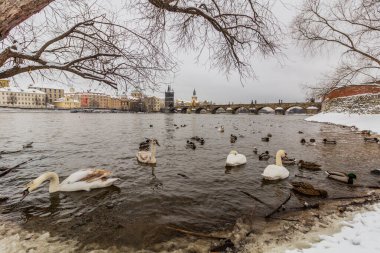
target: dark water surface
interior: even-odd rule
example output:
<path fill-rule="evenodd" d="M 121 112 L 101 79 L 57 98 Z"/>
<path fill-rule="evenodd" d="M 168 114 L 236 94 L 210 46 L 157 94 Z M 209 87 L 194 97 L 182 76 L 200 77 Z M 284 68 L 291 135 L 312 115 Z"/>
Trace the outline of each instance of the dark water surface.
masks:
<path fill-rule="evenodd" d="M 153 244 L 173 239 L 178 234 L 166 228 L 169 225 L 205 233 L 215 231 L 231 229 L 239 217 L 259 218 L 271 211 L 240 192 L 246 191 L 274 206 L 282 202 L 289 194 L 289 184 L 296 174 L 314 178 L 309 182 L 327 190 L 331 197 L 359 194 L 360 190 L 326 179 L 324 172 L 301 171 L 295 166 L 288 166 L 291 178 L 275 183 L 264 183 L 260 175 L 267 165 L 274 163 L 274 157 L 268 161 L 259 161 L 252 148 L 257 146 L 259 153 L 268 150 L 273 156 L 278 149 L 285 149 L 289 157 L 318 162 L 327 170 L 336 170 L 356 173 L 360 184 L 378 185 L 379 179 L 368 172 L 375 168 L 380 168 L 380 149 L 378 144 L 365 144 L 361 136 L 341 127 L 307 122 L 303 120 L 306 116 L 252 115 L 144 114 L 73 114 L 66 112 L 0 112 L 0 150 L 16 150 L 29 141 L 34 141 L 33 148 L 15 154 L 1 155 L 0 166 L 11 166 L 31 158 L 35 159 L 0 179 L 0 196 L 11 197 L 6 203 L 0 204 L 1 217 L 21 224 L 25 229 L 50 232 L 54 235 L 77 239 L 85 243 L 96 243 L 101 246 L 122 245 L 138 248 L 150 248 Z M 113 171 L 113 176 L 120 178 L 117 186 L 85 192 L 74 192 L 49 194 L 47 184 L 31 194 L 22 202 L 18 202 L 24 185 L 46 171 L 53 171 L 59 174 L 61 180 L 77 170 L 86 168 L 103 168 Z M 157 150 L 157 164 L 155 168 L 138 164 L 135 157 L 139 142 L 143 141 L 145 137 L 153 137 L 158 139 L 161 145 Z M 226 157 L 232 149 L 246 155 L 248 162 L 245 166 L 227 171 L 224 166 Z M 185 149 L 186 140 L 195 135 L 205 138 L 205 145 L 193 150 Z M 301 137 L 317 139 L 317 146 L 301 146 L 300 141 Z M 325 145 L 321 144 L 322 138 L 337 139 L 338 145 Z M 273 135 L 269 143 L 262 142 L 260 138 L 269 133 Z M 232 133 L 239 136 L 236 143 L 231 144 L 228 137 Z M 225 125 L 225 133 L 219 133 L 215 127 L 221 124 Z M 293 197 L 288 205 L 295 207 L 301 204 Z M 187 124 L 184 128 L 175 129 L 174 125 Z M 297 134 L 300 129 L 305 134 Z M 185 174 L 188 178 L 177 174 Z"/>

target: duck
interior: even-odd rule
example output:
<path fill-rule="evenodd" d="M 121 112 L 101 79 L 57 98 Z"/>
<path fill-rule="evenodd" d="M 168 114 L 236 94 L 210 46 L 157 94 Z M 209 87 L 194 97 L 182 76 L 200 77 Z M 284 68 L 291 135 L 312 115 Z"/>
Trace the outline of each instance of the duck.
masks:
<path fill-rule="evenodd" d="M 219 132 L 223 133 L 224 131 L 224 126 L 220 126 L 218 129 Z"/>
<path fill-rule="evenodd" d="M 258 152 L 258 151 L 257 147 L 253 147 L 253 153 L 257 154 Z"/>
<path fill-rule="evenodd" d="M 364 141 L 366 142 L 373 143 L 378 143 L 379 141 L 379 139 L 375 137 L 374 138 L 364 137 Z"/>
<path fill-rule="evenodd" d="M 194 150 L 196 149 L 196 145 L 192 142 L 191 142 L 188 140 L 187 139 L 186 148 L 190 148 Z"/>
<path fill-rule="evenodd" d="M 311 143 L 315 143 L 317 141 L 313 138 L 312 138 L 308 141 Z"/>
<path fill-rule="evenodd" d="M 292 187 L 293 185 L 293 190 L 298 193 L 309 196 L 314 196 L 327 197 L 327 191 L 315 188 L 314 187 L 314 186 L 309 183 L 301 182 L 291 182 Z"/>
<path fill-rule="evenodd" d="M 350 127 L 351 131 L 358 131 L 358 128 L 356 126 L 352 126 Z"/>
<path fill-rule="evenodd" d="M 201 145 L 204 145 L 205 144 L 205 140 L 202 138 L 201 137 L 199 141 Z"/>
<path fill-rule="evenodd" d="M 265 151 L 265 152 L 259 155 L 259 160 L 269 160 L 270 157 L 269 152 L 270 151 Z"/>
<path fill-rule="evenodd" d="M 27 148 L 32 148 L 33 146 L 32 147 L 33 142 L 30 142 L 22 146 L 24 149 Z"/>
<path fill-rule="evenodd" d="M 268 137 L 262 137 L 261 140 L 265 142 L 269 142 L 270 138 Z"/>
<path fill-rule="evenodd" d="M 301 131 L 298 131 L 299 134 L 303 134 L 305 132 Z"/>
<path fill-rule="evenodd" d="M 152 126 L 154 125 L 150 124 L 150 128 L 154 127 Z"/>
<path fill-rule="evenodd" d="M 139 151 L 136 155 L 137 159 L 140 163 L 151 164 L 156 164 L 156 145 L 159 146 L 160 146 L 157 140 L 155 139 L 149 139 L 150 147 L 151 151 Z"/>
<path fill-rule="evenodd" d="M 369 130 L 363 130 L 362 129 L 361 134 L 364 135 L 370 136 L 371 135 L 371 131 Z"/>
<path fill-rule="evenodd" d="M 350 173 L 346 174 L 346 173 L 330 171 L 326 171 L 328 178 L 338 181 L 343 182 L 349 184 L 353 184 L 354 180 L 355 179 L 357 178 L 355 174 L 354 173 Z"/>
<path fill-rule="evenodd" d="M 226 167 L 233 167 L 242 165 L 247 163 L 247 160 L 245 155 L 241 154 L 234 150 L 232 150 L 227 157 L 226 162 Z"/>
<path fill-rule="evenodd" d="M 289 158 L 285 157 L 287 158 L 282 158 L 282 163 L 285 165 L 295 165 L 296 163 L 296 159 L 294 158 Z"/>
<path fill-rule="evenodd" d="M 26 185 L 26 187 L 23 192 L 23 196 L 21 200 L 25 198 L 27 195 L 35 190 L 42 184 L 46 181 L 49 181 L 49 192 L 52 193 L 62 191 L 60 192 L 83 191 L 89 191 L 93 189 L 108 187 L 114 184 L 120 178 L 109 178 L 112 172 L 107 170 L 101 169 L 84 169 L 73 173 L 60 183 L 58 174 L 54 172 L 46 172 L 42 174 L 38 177 Z"/>
<path fill-rule="evenodd" d="M 230 136 L 230 141 L 231 143 L 235 143 L 237 139 L 237 136 L 236 136 L 232 134 Z"/>
<path fill-rule="evenodd" d="M 300 142 L 301 144 L 305 144 L 306 142 L 306 141 L 303 137 Z"/>
<path fill-rule="evenodd" d="M 276 154 L 276 164 L 272 164 L 267 166 L 264 170 L 262 174 L 263 178 L 266 180 L 277 180 L 284 179 L 288 177 L 289 177 L 289 172 L 282 164 L 282 158 L 287 156 L 285 155 L 287 155 L 285 151 L 283 150 L 279 150 Z"/>
<path fill-rule="evenodd" d="M 273 134 L 269 133 L 268 132 L 267 137 L 271 138 L 273 136 L 271 135 Z"/>
<path fill-rule="evenodd" d="M 371 173 L 376 175 L 380 175 L 380 169 L 373 169 L 375 170 L 371 170 Z"/>
<path fill-rule="evenodd" d="M 299 160 L 298 164 L 297 162 L 298 167 L 302 169 L 315 170 L 321 170 L 321 165 L 318 164 L 313 162 L 308 162 L 301 160 Z"/>
<path fill-rule="evenodd" d="M 327 140 L 326 138 L 324 139 L 323 140 L 324 144 L 336 144 L 338 143 L 334 140 Z"/>

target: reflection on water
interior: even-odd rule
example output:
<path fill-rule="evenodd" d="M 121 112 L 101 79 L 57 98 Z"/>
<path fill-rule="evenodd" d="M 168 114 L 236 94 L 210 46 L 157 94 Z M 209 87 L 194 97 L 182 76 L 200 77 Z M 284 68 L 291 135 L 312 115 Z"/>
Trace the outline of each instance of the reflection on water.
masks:
<path fill-rule="evenodd" d="M 1 150 L 17 150 L 27 142 L 34 142 L 33 147 L 18 153 L 1 156 L 0 166 L 11 166 L 32 158 L 44 157 L 30 162 L 0 179 L 1 184 L 0 195 L 11 198 L 0 206 L 2 217 L 22 224 L 27 229 L 48 231 L 55 235 L 78 238 L 83 242 L 93 242 L 103 245 L 127 245 L 139 248 L 147 248 L 154 243 L 168 240 L 178 235 L 165 228 L 170 225 L 197 231 L 208 232 L 232 228 L 238 218 L 243 217 L 257 219 L 269 212 L 268 207 L 250 199 L 242 191 L 253 194 L 270 205 L 275 206 L 286 198 L 290 187 L 288 182 L 302 178 L 294 178 L 296 174 L 312 178 L 309 182 L 328 191 L 330 196 L 345 196 L 360 193 L 360 189 L 355 189 L 327 179 L 323 171 L 300 170 L 295 166 L 289 166 L 290 178 L 279 182 L 262 182 L 261 173 L 267 165 L 274 162 L 273 156 L 278 149 L 285 149 L 290 157 L 321 163 L 324 170 L 355 171 L 358 176 L 358 183 L 377 185 L 379 179 L 368 173 L 371 169 L 380 168 L 379 145 L 364 143 L 361 136 L 341 127 L 304 122 L 305 116 L 255 115 L 224 115 L 108 114 L 72 114 L 65 112 L 23 113 L 0 113 Z M 116 186 L 87 192 L 66 192 L 49 194 L 47 185 L 32 193 L 24 201 L 19 202 L 23 185 L 46 171 L 56 171 L 62 179 L 81 168 L 105 168 L 113 171 L 114 176 L 121 179 Z M 157 138 L 161 145 L 157 150 L 157 165 L 153 167 L 139 164 L 135 157 L 140 141 L 152 137 Z M 225 159 L 232 148 L 247 156 L 248 163 L 238 168 L 225 168 Z M 197 145 L 196 150 L 186 149 L 186 140 L 193 136 L 205 138 L 205 145 Z M 260 153 L 268 150 L 272 156 L 269 161 L 258 161 L 258 155 L 253 153 L 253 147 L 257 147 Z M 304 146 L 299 143 L 301 138 L 317 140 L 317 146 Z M 322 138 L 337 139 L 338 145 L 325 145 L 321 144 Z M 274 135 L 268 143 L 260 140 L 269 133 Z M 296 208 L 300 203 L 293 197 L 288 204 Z M 230 133 L 238 136 L 236 143 L 230 144 Z M 226 128 L 224 133 L 219 133 L 215 127 L 222 124 Z M 174 124 L 187 126 L 176 129 Z"/>

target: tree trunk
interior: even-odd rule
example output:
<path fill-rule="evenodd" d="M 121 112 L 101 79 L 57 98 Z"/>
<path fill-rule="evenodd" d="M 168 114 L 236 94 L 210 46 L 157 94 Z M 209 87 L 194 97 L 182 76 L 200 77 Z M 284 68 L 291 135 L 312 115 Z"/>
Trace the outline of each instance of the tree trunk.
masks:
<path fill-rule="evenodd" d="M 36 13 L 40 11 L 49 4 L 55 0 L 5 0 L 0 2 L 0 41 L 4 39 L 7 36 L 11 29 L 18 25 L 31 16 Z"/>

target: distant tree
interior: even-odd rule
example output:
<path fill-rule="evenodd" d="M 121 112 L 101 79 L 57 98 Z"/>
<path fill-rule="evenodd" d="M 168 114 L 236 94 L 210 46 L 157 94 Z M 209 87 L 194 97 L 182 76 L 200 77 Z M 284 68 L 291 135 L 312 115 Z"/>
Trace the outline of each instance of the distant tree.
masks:
<path fill-rule="evenodd" d="M 266 1 L 243 0 L 237 1 L 215 0 L 134 0 L 126 1 L 125 7 L 117 13 L 112 13 L 87 0 L 7 0 L 0 3 L 0 37 L 2 41 L 0 48 L 0 78 L 8 78 L 23 74 L 32 74 L 36 72 L 47 78 L 79 76 L 99 83 L 103 83 L 115 88 L 119 86 L 133 85 L 137 87 L 146 86 L 153 89 L 175 66 L 174 58 L 171 53 L 177 49 L 194 50 L 200 54 L 205 50 L 209 51 L 209 60 L 212 67 L 218 68 L 226 72 L 238 71 L 243 78 L 254 74 L 249 61 L 256 55 L 274 55 L 279 49 L 279 39 L 280 29 L 270 10 L 270 0 Z M 46 12 L 38 18 L 31 17 L 34 13 L 41 11 Z"/>
<path fill-rule="evenodd" d="M 308 86 L 310 92 L 310 96 L 320 98 L 333 89 L 337 87 L 365 82 L 373 82 L 377 81 L 380 73 L 380 47 L 378 46 L 380 42 L 380 2 L 376 0 L 361 0 L 357 1 L 341 0 L 324 1 L 320 0 L 306 0 L 300 12 L 293 21 L 292 27 L 294 36 L 305 48 L 313 53 L 323 50 L 334 49 L 342 49 L 340 65 L 336 68 L 334 72 L 328 74 L 321 82 L 314 86 Z"/>

